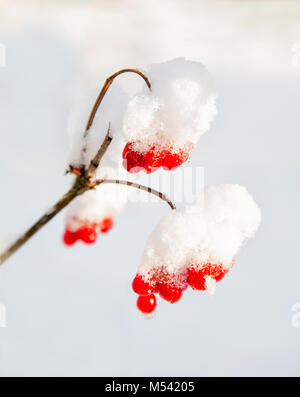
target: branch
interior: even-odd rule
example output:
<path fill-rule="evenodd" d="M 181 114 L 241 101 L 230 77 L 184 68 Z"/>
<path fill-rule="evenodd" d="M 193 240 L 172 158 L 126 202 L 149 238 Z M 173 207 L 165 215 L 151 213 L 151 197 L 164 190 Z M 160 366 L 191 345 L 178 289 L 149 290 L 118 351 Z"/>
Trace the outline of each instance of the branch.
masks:
<path fill-rule="evenodd" d="M 175 204 L 164 194 L 161 192 L 149 187 L 129 181 L 120 180 L 116 179 L 99 179 L 101 180 L 97 180 L 94 182 L 94 186 L 97 186 L 103 183 L 118 184 L 129 186 L 138 189 L 145 191 L 156 196 L 167 203 L 170 207 L 173 210 L 177 209 L 176 208 Z"/>
<path fill-rule="evenodd" d="M 0 265 L 22 246 L 36 233 L 64 208 L 76 197 L 81 194 L 85 192 L 89 188 L 82 188 L 78 187 L 76 188 L 72 188 L 45 214 L 30 228 L 9 247 L 0 255 Z"/>
<path fill-rule="evenodd" d="M 86 127 L 85 135 L 83 136 L 86 136 L 92 124 L 97 111 L 108 89 L 118 75 L 129 72 L 135 73 L 142 77 L 146 83 L 149 89 L 151 90 L 151 85 L 148 79 L 143 73 L 136 69 L 132 69 L 128 68 L 127 69 L 123 69 L 119 71 L 107 78 L 105 83 L 97 98 L 95 103 L 90 114 Z"/>
<path fill-rule="evenodd" d="M 94 158 L 92 159 L 86 172 L 83 167 L 78 169 L 71 166 L 69 172 L 72 172 L 77 175 L 72 188 L 45 214 L 9 247 L 0 255 L 0 265 L 21 247 L 35 234 L 73 200 L 73 199 L 94 187 L 97 184 L 91 182 L 90 178 L 95 172 L 98 167 L 103 156 L 112 140 L 109 134 L 109 128 L 106 136 Z M 121 74 L 127 72 L 132 72 L 141 76 L 144 80 L 149 88 L 151 90 L 151 85 L 147 77 L 141 72 L 136 69 L 124 69 L 117 72 L 108 78 L 99 94 L 90 114 L 86 127 L 84 136 L 85 138 L 92 124 L 97 111 L 108 89 L 116 77 Z M 121 181 L 114 181 L 106 180 L 105 183 L 118 183 L 140 188 L 158 196 L 162 199 L 168 202 L 172 209 L 176 207 L 170 202 L 169 202 L 163 194 L 152 189 L 140 185 L 128 183 Z"/>
<path fill-rule="evenodd" d="M 86 177 L 89 178 L 91 178 L 95 172 L 99 165 L 102 158 L 106 151 L 112 140 L 112 137 L 108 134 L 110 134 L 110 125 L 107 132 L 107 133 L 98 151 L 95 156 L 91 161 L 86 173 Z"/>
<path fill-rule="evenodd" d="M 137 74 L 143 78 L 147 85 L 150 91 L 151 89 L 151 85 L 148 78 L 140 70 L 134 69 L 126 68 L 128 69 L 123 69 L 115 73 L 106 79 L 105 83 L 100 92 L 95 102 L 86 125 L 86 128 L 84 134 L 85 139 L 91 126 L 92 126 L 95 116 L 100 105 L 106 93 L 110 86 L 113 82 L 115 78 L 121 74 L 125 73 L 130 72 Z M 110 126 L 109 126 L 107 134 L 102 144 L 93 160 L 91 160 L 87 173 L 87 177 L 90 179 L 98 167 L 101 160 L 107 148 L 112 141 L 112 137 L 109 136 Z M 82 152 L 82 156 L 86 149 L 86 144 L 83 145 Z"/>

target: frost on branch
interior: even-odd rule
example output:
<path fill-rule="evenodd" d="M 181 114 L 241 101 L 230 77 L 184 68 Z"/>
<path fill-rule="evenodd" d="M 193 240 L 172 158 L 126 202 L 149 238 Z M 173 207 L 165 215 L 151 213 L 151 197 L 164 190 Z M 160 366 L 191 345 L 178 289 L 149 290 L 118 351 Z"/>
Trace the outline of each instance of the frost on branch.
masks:
<path fill-rule="evenodd" d="M 188 61 L 183 58 L 178 58 L 167 62 L 150 66 L 147 70 L 147 74 L 151 81 L 151 91 L 144 88 L 142 92 L 134 96 L 130 101 L 127 107 L 124 119 L 123 132 L 128 143 L 123 152 L 124 165 L 129 172 L 137 172 L 141 169 L 149 173 L 160 167 L 171 170 L 188 160 L 190 152 L 196 144 L 200 136 L 209 129 L 210 123 L 216 113 L 216 94 L 210 76 L 204 66 L 197 62 Z"/>
<path fill-rule="evenodd" d="M 159 292 L 160 296 L 172 303 L 180 299 L 183 291 L 190 285 L 193 289 L 206 290 L 209 294 L 214 292 L 216 282 L 221 280 L 233 265 L 237 253 L 244 242 L 255 234 L 261 220 L 260 209 L 244 187 L 237 185 L 224 184 L 208 186 L 204 191 L 204 202 L 199 198 L 195 205 L 176 210 L 164 217 L 151 234 L 144 251 L 138 273 L 133 285 L 135 292 L 145 295 L 155 292 Z"/>

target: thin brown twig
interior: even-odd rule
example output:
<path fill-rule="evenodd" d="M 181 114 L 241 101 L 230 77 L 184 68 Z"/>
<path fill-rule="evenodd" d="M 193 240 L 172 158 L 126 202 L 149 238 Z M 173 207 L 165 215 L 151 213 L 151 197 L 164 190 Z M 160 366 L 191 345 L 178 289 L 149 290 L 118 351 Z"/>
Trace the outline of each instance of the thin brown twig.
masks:
<path fill-rule="evenodd" d="M 36 222 L 21 236 L 9 247 L 0 255 L 0 265 L 22 246 L 35 234 L 56 215 L 71 202 L 74 198 L 83 193 L 88 189 L 84 188 L 76 187 L 78 188 L 73 188 L 68 191 L 55 205 Z"/>
<path fill-rule="evenodd" d="M 105 153 L 112 140 L 112 138 L 110 135 L 110 125 L 107 132 L 107 133 L 98 151 L 94 157 L 91 161 L 89 166 L 86 172 L 86 176 L 87 178 L 91 178 L 95 172 L 99 165 L 103 156 Z"/>
<path fill-rule="evenodd" d="M 151 90 L 151 84 L 147 76 L 137 69 L 126 68 L 119 71 L 107 78 L 96 100 L 89 116 L 84 134 L 85 139 L 93 123 L 95 116 L 100 105 L 106 93 L 116 77 L 124 73 L 128 73 L 129 72 L 134 73 L 142 77 L 148 86 L 149 90 Z M 108 132 L 100 148 L 95 157 L 91 162 L 88 169 L 87 174 L 89 178 L 93 175 L 97 168 L 100 162 L 102 157 L 113 138 L 109 136 L 110 125 Z M 82 157 L 86 150 L 86 142 L 82 149 Z"/>
<path fill-rule="evenodd" d="M 103 184 L 103 183 L 118 184 L 129 186 L 147 192 L 156 196 L 167 203 L 170 207 L 173 210 L 177 209 L 176 208 L 175 204 L 167 197 L 167 195 L 161 192 L 150 187 L 149 187 L 129 181 L 120 180 L 116 179 L 99 179 L 94 182 L 94 185 L 97 186 Z"/>
<path fill-rule="evenodd" d="M 168 203 L 172 209 L 175 209 L 175 205 L 163 194 L 151 188 L 126 181 L 110 180 L 101 180 L 91 183 L 90 179 L 98 167 L 102 158 L 108 147 L 112 139 L 109 134 L 109 129 L 98 151 L 91 161 L 87 171 L 78 174 L 72 188 L 46 213 L 0 255 L 0 265 L 27 242 L 35 234 L 73 200 L 78 196 L 97 185 L 104 183 L 117 183 L 137 188 L 148 192 L 155 195 Z M 109 77 L 106 81 L 93 107 L 86 126 L 86 132 L 88 131 L 92 124 L 97 111 L 105 94 L 115 78 L 119 75 L 126 72 L 132 72 L 141 76 L 145 81 L 150 90 L 152 88 L 147 77 L 141 72 L 136 69 L 123 69 Z"/>
<path fill-rule="evenodd" d="M 146 83 L 149 89 L 151 90 L 151 85 L 149 79 L 140 71 L 136 69 L 126 68 L 128 69 L 123 69 L 115 73 L 108 78 L 107 78 L 105 83 L 98 96 L 90 114 L 86 127 L 85 135 L 86 135 L 92 124 L 97 111 L 108 89 L 113 82 L 115 78 L 121 74 L 129 72 L 135 73 L 142 77 Z"/>

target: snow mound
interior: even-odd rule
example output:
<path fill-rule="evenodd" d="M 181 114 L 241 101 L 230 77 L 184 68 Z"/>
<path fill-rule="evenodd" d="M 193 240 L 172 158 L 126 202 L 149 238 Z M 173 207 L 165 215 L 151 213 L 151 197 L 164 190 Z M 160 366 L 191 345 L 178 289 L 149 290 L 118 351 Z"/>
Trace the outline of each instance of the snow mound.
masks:
<path fill-rule="evenodd" d="M 260 223 L 261 217 L 260 209 L 244 187 L 230 184 L 207 186 L 203 193 L 204 200 L 198 199 L 195 205 L 189 206 L 176 210 L 164 217 L 150 235 L 143 253 L 138 273 L 150 276 L 162 270 L 175 279 L 185 279 L 188 269 L 192 266 L 203 266 L 208 263 L 220 265 L 225 269 L 230 269 L 237 254 L 243 243 L 255 233 Z M 208 289 L 213 290 L 214 286 L 211 282 Z"/>
<path fill-rule="evenodd" d="M 134 142 L 136 150 L 140 152 L 146 151 L 150 146 L 159 143 L 163 146 L 170 146 L 176 152 L 179 148 L 189 150 L 194 146 L 202 134 L 207 131 L 216 113 L 216 95 L 210 75 L 201 63 L 186 60 L 182 57 L 166 62 L 152 65 L 145 71 L 151 82 L 151 91 L 146 87 L 131 99 L 127 107 L 124 119 L 123 132 L 128 142 Z"/>

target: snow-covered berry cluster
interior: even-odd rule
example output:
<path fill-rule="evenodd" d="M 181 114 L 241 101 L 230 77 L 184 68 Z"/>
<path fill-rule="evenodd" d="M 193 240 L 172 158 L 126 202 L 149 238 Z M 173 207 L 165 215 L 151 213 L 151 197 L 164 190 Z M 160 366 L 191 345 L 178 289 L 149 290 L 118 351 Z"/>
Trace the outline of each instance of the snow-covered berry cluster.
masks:
<path fill-rule="evenodd" d="M 105 218 L 99 223 L 87 223 L 80 221 L 78 221 L 78 228 L 73 230 L 71 227 L 67 226 L 64 233 L 63 238 L 65 245 L 69 246 L 73 245 L 76 241 L 80 240 L 87 244 L 91 244 L 95 242 L 97 238 L 97 234 L 101 232 L 101 233 L 105 233 L 110 230 L 114 223 L 112 218 Z M 77 220 L 74 220 L 74 224 L 77 221 Z"/>
<path fill-rule="evenodd" d="M 139 93 L 130 98 L 121 88 L 114 84 L 105 95 L 101 104 L 101 110 L 97 113 L 89 130 L 85 132 L 86 120 L 97 95 L 96 91 L 75 101 L 69 122 L 69 134 L 71 138 L 71 148 L 68 158 L 68 164 L 79 173 L 84 171 L 97 152 L 109 128 L 112 141 L 101 161 L 101 165 L 95 174 L 95 178 L 116 176 L 126 179 L 126 173 L 137 174 L 140 170 L 150 173 L 160 168 L 167 170 L 173 170 L 188 160 L 191 152 L 200 137 L 208 128 L 216 112 L 215 100 L 216 94 L 210 77 L 204 66 L 199 63 L 179 58 L 166 62 L 152 65 L 145 71 L 151 82 L 151 91 L 147 86 Z M 108 192 L 114 188 L 102 187 L 95 189 L 94 199 L 90 201 L 88 197 L 80 197 L 76 199 L 76 204 L 70 206 L 64 240 L 67 245 L 79 239 L 86 242 L 93 239 L 97 234 L 97 230 L 101 229 L 100 223 L 112 216 L 108 213 L 101 212 L 101 220 L 97 208 L 106 208 L 110 200 Z M 125 204 L 122 196 L 119 207 L 115 200 L 115 208 L 114 215 L 121 211 Z M 89 214 L 88 220 L 85 213 L 87 205 Z M 110 170 L 104 174 L 103 167 Z M 86 232 L 78 233 L 82 228 Z M 93 205 L 96 200 L 98 205 Z"/>
<path fill-rule="evenodd" d="M 77 197 L 70 205 L 63 239 L 66 245 L 73 245 L 78 239 L 88 244 L 93 243 L 99 233 L 105 233 L 113 226 L 116 217 L 128 201 L 128 188 L 121 185 L 119 179 L 127 180 L 128 174 L 136 174 L 140 171 L 151 173 L 160 168 L 171 171 L 189 160 L 190 154 L 202 134 L 207 131 L 216 113 L 216 94 L 210 77 L 204 66 L 199 63 L 178 58 L 167 62 L 150 66 L 145 73 L 151 82 L 141 73 L 147 84 L 142 91 L 130 98 L 116 85 L 102 97 L 101 112 L 97 113 L 92 124 L 85 129 L 85 122 L 96 95 L 88 97 L 77 106 L 70 125 L 73 142 L 69 163 L 72 170 L 76 170 L 79 177 L 86 174 L 108 131 L 112 140 L 101 159 L 101 165 L 96 167 L 93 180 L 85 179 L 93 189 Z M 188 287 L 213 294 L 217 282 L 221 281 L 233 266 L 236 255 L 245 240 L 253 236 L 260 222 L 260 210 L 245 188 L 238 185 L 224 185 L 207 186 L 195 204 L 174 211 L 162 219 L 150 236 L 144 251 L 138 271 L 132 283 L 133 291 L 138 294 L 137 307 L 143 314 L 153 313 L 157 305 L 156 294 L 170 303 L 178 302 Z M 116 185 L 92 183 L 98 178 L 107 182 L 118 179 Z M 129 69 L 117 73 L 107 80 L 109 87 L 114 77 Z"/>
<path fill-rule="evenodd" d="M 176 168 L 188 160 L 189 156 L 189 151 L 186 149 L 179 149 L 175 152 L 172 147 L 163 147 L 159 145 L 154 146 L 154 145 L 144 152 L 140 152 L 136 150 L 134 143 L 127 143 L 123 151 L 123 165 L 126 170 L 131 173 L 137 173 L 142 170 L 147 173 L 150 173 L 155 171 L 161 167 L 166 170 L 172 170 Z"/>
<path fill-rule="evenodd" d="M 245 240 L 253 236 L 259 225 L 261 216 L 260 210 L 245 188 L 238 185 L 224 184 L 226 185 L 214 185 L 206 187 L 203 194 L 194 205 L 179 209 L 169 214 L 159 223 L 150 236 L 143 254 L 141 263 L 132 285 L 134 291 L 142 297 L 138 299 L 137 306 L 144 313 L 152 312 L 156 305 L 155 292 L 170 303 L 175 303 L 181 298 L 182 294 L 189 286 L 194 289 L 206 291 L 210 294 L 214 293 L 216 282 L 222 280 L 232 267 L 237 253 Z M 201 197 L 205 197 L 202 203 Z"/>
<path fill-rule="evenodd" d="M 172 170 L 188 160 L 190 153 L 203 133 L 207 131 L 216 112 L 215 100 L 216 96 L 211 79 L 207 71 L 200 63 L 188 61 L 182 58 L 178 58 L 161 64 L 155 64 L 148 68 L 147 73 L 151 80 L 151 91 L 144 88 L 142 92 L 134 96 L 128 103 L 124 117 L 123 130 L 127 143 L 123 152 L 124 166 L 129 172 L 134 173 L 143 170 L 148 173 L 152 172 L 161 167 L 167 170 Z"/>

